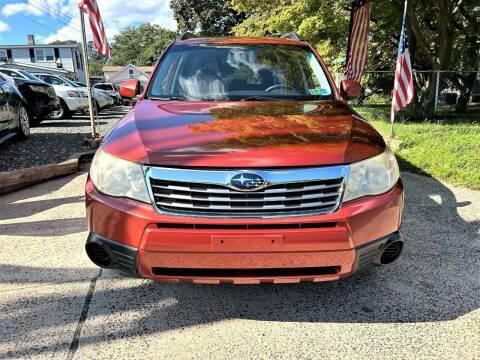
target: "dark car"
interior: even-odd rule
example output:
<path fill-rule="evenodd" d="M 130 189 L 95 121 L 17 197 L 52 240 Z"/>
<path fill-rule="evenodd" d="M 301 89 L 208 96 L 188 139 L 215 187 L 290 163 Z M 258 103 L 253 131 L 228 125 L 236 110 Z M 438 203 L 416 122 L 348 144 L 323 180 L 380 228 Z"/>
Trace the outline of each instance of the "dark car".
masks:
<path fill-rule="evenodd" d="M 26 106 L 26 102 L 15 85 L 14 80 L 0 73 L 0 143 L 16 135 L 22 139 L 28 138 L 30 134 L 30 130 L 29 117 Z"/>
<path fill-rule="evenodd" d="M 26 101 L 31 124 L 33 125 L 37 125 L 46 118 L 48 114 L 58 108 L 60 103 L 53 87 L 35 76 L 26 71 L 7 68 L 0 68 L 0 73 L 7 75 L 13 79 L 18 89 Z"/>

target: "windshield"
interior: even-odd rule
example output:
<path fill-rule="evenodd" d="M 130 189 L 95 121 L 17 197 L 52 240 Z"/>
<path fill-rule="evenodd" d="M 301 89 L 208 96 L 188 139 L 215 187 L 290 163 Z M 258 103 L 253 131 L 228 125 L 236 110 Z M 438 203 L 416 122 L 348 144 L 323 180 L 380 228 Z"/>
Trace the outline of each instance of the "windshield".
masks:
<path fill-rule="evenodd" d="M 69 85 L 73 87 L 77 87 L 76 88 L 80 87 L 79 85 L 72 81 L 62 76 L 59 76 L 60 80 L 61 79 Z"/>
<path fill-rule="evenodd" d="M 112 91 L 113 90 L 113 86 L 109 84 L 95 84 L 94 87 L 102 90 Z"/>
<path fill-rule="evenodd" d="M 332 97 L 332 91 L 324 71 L 321 65 L 313 53 L 307 48 L 298 46 L 276 45 L 181 45 L 173 46 L 163 58 L 155 74 L 147 96 L 151 98 L 160 98 L 164 99 L 173 98 L 193 100 L 241 100 L 266 98 L 271 99 L 318 100 Z"/>
<path fill-rule="evenodd" d="M 41 80 L 41 79 L 26 71 L 22 70 L 19 70 L 17 71 L 26 77 L 31 80 L 43 82 L 43 80 Z"/>

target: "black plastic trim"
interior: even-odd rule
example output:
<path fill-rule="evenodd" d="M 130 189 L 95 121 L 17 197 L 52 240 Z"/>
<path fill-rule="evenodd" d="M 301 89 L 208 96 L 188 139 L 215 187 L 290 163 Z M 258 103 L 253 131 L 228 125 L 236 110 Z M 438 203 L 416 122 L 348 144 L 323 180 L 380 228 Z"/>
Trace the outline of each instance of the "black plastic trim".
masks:
<path fill-rule="evenodd" d="M 98 235 L 94 233 L 90 233 L 87 239 L 86 245 L 93 243 L 97 244 L 104 248 L 110 257 L 110 264 L 105 268 L 114 268 L 118 269 L 122 272 L 127 275 L 134 276 L 138 276 L 137 267 L 137 259 L 138 249 L 125 245 L 119 243 L 105 238 Z"/>
<path fill-rule="evenodd" d="M 378 264 L 383 250 L 387 244 L 391 243 L 395 241 L 404 241 L 401 232 L 396 232 L 386 236 L 382 238 L 368 243 L 356 248 L 356 258 L 355 271 L 359 272 L 367 270 L 371 268 L 376 264 Z"/>

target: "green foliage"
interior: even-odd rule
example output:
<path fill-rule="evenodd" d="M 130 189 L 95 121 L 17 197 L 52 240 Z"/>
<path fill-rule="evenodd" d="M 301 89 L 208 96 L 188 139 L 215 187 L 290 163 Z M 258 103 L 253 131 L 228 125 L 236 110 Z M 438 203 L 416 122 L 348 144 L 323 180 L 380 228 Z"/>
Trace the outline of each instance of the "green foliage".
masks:
<path fill-rule="evenodd" d="M 441 114 L 435 122 L 394 123 L 395 137 L 401 142 L 396 154 L 403 170 L 416 172 L 425 173 L 452 184 L 464 186 L 474 189 L 480 189 L 480 139 L 480 125 L 467 115 L 458 116 L 452 120 L 452 114 Z M 355 109 L 363 116 L 379 131 L 385 135 L 390 134 L 390 125 L 389 120 L 390 106 L 383 107 L 363 107 Z"/>
<path fill-rule="evenodd" d="M 146 23 L 136 26 L 128 27 L 114 37 L 111 47 L 111 64 L 123 66 L 130 63 L 139 66 L 148 66 L 152 65 L 157 61 L 162 49 L 176 38 L 176 33 L 156 25 Z"/>
<path fill-rule="evenodd" d="M 55 40 L 55 41 L 48 43 L 51 45 L 79 45 L 81 44 L 76 41 L 72 40 Z"/>
<path fill-rule="evenodd" d="M 327 62 L 331 64 L 338 58 L 344 55 L 347 45 L 351 0 L 329 1 L 307 0 L 281 0 L 274 2 L 251 0 L 232 0 L 232 4 L 237 10 L 246 12 L 249 16 L 246 20 L 233 29 L 236 36 L 251 36 L 280 35 L 293 31 L 314 44 Z M 332 66 L 332 70 L 338 69 L 342 65 Z"/>
<path fill-rule="evenodd" d="M 185 31 L 198 32 L 203 36 L 226 36 L 230 34 L 233 27 L 241 22 L 245 19 L 245 14 L 232 8 L 227 0 L 171 0 L 170 4 L 174 17 L 177 22 L 179 31 Z"/>
<path fill-rule="evenodd" d="M 454 69 L 473 70 L 480 68 L 479 44 L 480 40 L 480 8 L 478 0 L 409 0 L 409 26 L 410 48 L 414 68 L 420 70 L 450 70 Z M 315 45 L 332 70 L 340 71 L 343 65 L 339 59 L 344 58 L 347 45 L 351 0 L 328 1 L 308 0 L 280 0 L 273 2 L 254 0 L 230 0 L 235 9 L 247 12 L 249 18 L 234 28 L 234 34 L 245 36 L 258 36 L 283 33 L 294 31 Z M 403 11 L 404 0 L 371 1 L 371 27 L 369 45 L 369 60 L 366 70 L 393 70 L 395 66 Z M 433 116 L 434 94 L 434 82 L 431 76 L 418 76 L 416 80 L 417 93 L 416 102 L 407 116 L 414 118 L 427 118 Z M 475 78 L 474 74 L 467 77 L 460 74 L 450 76 L 451 85 L 460 90 L 462 103 L 456 110 L 464 112 Z M 373 83 L 374 79 L 369 79 L 369 85 L 378 88 L 383 87 L 383 92 L 392 91 L 389 82 Z"/>

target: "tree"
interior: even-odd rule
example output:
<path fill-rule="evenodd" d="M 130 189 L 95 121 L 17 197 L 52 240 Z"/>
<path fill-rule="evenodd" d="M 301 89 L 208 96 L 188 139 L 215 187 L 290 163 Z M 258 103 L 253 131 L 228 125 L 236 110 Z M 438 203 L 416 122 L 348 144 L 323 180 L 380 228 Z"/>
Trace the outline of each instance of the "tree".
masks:
<path fill-rule="evenodd" d="M 233 27 L 242 22 L 246 17 L 245 13 L 237 11 L 231 7 L 227 0 L 171 0 L 170 4 L 174 17 L 177 22 L 179 31 L 185 31 L 198 32 L 203 36 L 226 36 L 231 34 Z"/>
<path fill-rule="evenodd" d="M 115 36 L 111 45 L 111 64 L 123 66 L 130 63 L 139 66 L 149 66 L 154 64 L 158 59 L 163 49 L 176 38 L 176 33 L 156 25 L 146 23 L 136 26 L 128 27 Z"/>
<path fill-rule="evenodd" d="M 453 87 L 460 91 L 460 97 L 456 111 L 465 111 L 476 76 L 475 73 L 463 73 L 462 70 L 475 70 L 479 68 L 480 20 L 480 7 L 477 0 L 410 0 L 408 13 L 410 45 L 414 70 L 459 70 L 451 73 L 448 78 Z M 314 44 L 329 64 L 339 63 L 338 59 L 343 58 L 346 51 L 351 0 L 343 0 L 332 2 L 312 0 L 279 0 L 273 3 L 261 0 L 231 0 L 234 8 L 238 11 L 246 11 L 249 17 L 233 29 L 235 35 L 251 35 L 255 36 L 277 34 L 294 31 Z M 371 26 L 368 70 L 394 70 L 396 55 L 400 33 L 404 0 L 386 0 L 384 1 L 372 1 Z M 435 80 L 431 73 L 416 75 L 416 102 L 408 110 L 407 117 L 426 118 L 433 116 L 435 101 Z M 391 91 L 392 83 L 385 82 Z M 339 66 L 333 69 L 341 70 Z"/>
<path fill-rule="evenodd" d="M 328 63 L 332 64 L 335 60 L 344 55 L 347 45 L 351 0 L 328 1 L 308 0 L 279 0 L 274 2 L 255 0 L 232 0 L 232 5 L 239 11 L 243 11 L 248 14 L 248 18 L 234 28 L 234 34 L 238 36 L 259 36 L 280 35 L 293 31 L 299 34 L 303 38 L 307 39 L 317 48 Z M 335 70 L 341 70 L 338 66 Z"/>
<path fill-rule="evenodd" d="M 106 64 L 106 63 L 108 59 L 104 56 L 103 55 L 98 53 L 93 47 L 93 43 L 91 40 L 87 45 L 87 53 L 89 65 L 89 72 L 90 76 L 103 76 L 103 65 Z"/>
<path fill-rule="evenodd" d="M 80 45 L 80 43 L 76 41 L 72 40 L 56 40 L 49 43 L 51 45 Z"/>

